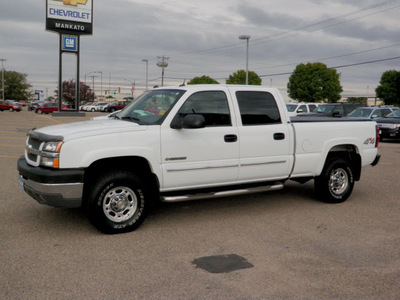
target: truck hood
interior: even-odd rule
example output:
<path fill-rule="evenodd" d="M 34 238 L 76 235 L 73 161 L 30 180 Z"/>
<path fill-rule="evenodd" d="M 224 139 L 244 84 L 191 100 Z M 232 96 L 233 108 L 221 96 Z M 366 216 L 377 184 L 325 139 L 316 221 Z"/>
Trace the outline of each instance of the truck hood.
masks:
<path fill-rule="evenodd" d="M 136 123 L 130 121 L 126 121 L 115 119 L 102 119 L 98 120 L 91 120 L 87 121 L 56 125 L 52 126 L 44 127 L 34 131 L 47 135 L 62 137 L 64 141 L 91 136 L 100 135 L 115 134 L 124 132 L 137 131 L 142 131 L 147 129 L 147 126 L 140 125 Z"/>
<path fill-rule="evenodd" d="M 381 118 L 375 121 L 379 124 L 380 123 L 400 124 L 400 118 L 388 118 L 384 117 L 386 118 Z"/>

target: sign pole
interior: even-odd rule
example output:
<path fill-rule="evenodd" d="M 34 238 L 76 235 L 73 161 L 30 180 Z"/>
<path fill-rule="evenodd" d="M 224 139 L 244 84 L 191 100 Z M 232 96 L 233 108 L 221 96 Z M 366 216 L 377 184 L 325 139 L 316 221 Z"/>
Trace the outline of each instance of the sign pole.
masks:
<path fill-rule="evenodd" d="M 80 35 L 92 35 L 93 27 L 93 0 L 46 0 L 46 30 L 58 33 L 59 37 L 59 69 L 58 84 L 59 88 L 58 99 L 58 115 L 71 115 L 71 113 L 79 114 L 80 96 Z M 74 108 L 73 110 L 62 110 L 63 84 L 62 72 L 63 68 L 62 64 L 63 60 L 63 53 L 68 53 L 76 55 L 76 70 L 75 93 L 75 100 L 73 104 Z"/>

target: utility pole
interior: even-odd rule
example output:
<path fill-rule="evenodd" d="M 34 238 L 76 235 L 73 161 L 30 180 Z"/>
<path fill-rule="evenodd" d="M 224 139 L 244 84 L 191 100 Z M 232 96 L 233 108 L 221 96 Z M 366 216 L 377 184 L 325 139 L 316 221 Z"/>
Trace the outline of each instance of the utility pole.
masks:
<path fill-rule="evenodd" d="M 6 59 L 0 59 L 0 60 L 2 63 L 2 100 L 5 100 L 4 91 L 4 68 L 3 64 L 5 60 L 6 62 Z"/>
<path fill-rule="evenodd" d="M 161 86 L 165 85 L 164 84 L 164 70 L 168 65 L 168 63 L 166 62 L 169 58 L 170 57 L 161 56 L 163 57 L 158 57 L 159 61 L 160 60 L 157 64 L 157 66 L 162 68 L 162 82 Z"/>
<path fill-rule="evenodd" d="M 93 93 L 93 102 L 95 99 L 95 91 L 94 78 L 98 76 L 92 75 L 90 76 L 88 76 L 92 78 Z"/>

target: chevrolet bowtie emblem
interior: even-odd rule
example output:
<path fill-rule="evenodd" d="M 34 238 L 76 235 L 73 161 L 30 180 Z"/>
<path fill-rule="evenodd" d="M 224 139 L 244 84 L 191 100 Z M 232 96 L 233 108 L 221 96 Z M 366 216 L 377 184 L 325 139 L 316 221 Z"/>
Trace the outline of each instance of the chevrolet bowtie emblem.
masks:
<path fill-rule="evenodd" d="M 88 0 L 55 0 L 57 1 L 61 1 L 65 4 L 63 5 L 68 5 L 77 6 L 77 4 L 84 4 L 84 5 L 86 4 Z"/>

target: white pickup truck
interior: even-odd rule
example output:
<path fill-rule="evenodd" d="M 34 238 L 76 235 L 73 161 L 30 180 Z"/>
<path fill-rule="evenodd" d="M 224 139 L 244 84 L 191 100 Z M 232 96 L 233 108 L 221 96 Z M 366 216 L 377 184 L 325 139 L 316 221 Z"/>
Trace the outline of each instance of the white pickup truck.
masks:
<path fill-rule="evenodd" d="M 180 87 L 157 88 L 144 94 L 117 114 L 88 121 L 52 126 L 29 131 L 24 155 L 18 161 L 19 180 L 25 191 L 39 203 L 57 207 L 86 207 L 89 218 L 96 227 L 107 233 L 125 232 L 137 228 L 143 221 L 152 205 L 160 201 L 177 201 L 224 196 L 281 189 L 286 179 L 303 183 L 314 178 L 316 194 L 323 202 L 336 203 L 345 201 L 351 194 L 355 181 L 359 181 L 362 167 L 377 164 L 379 159 L 378 151 L 379 133 L 375 122 L 363 120 L 306 117 L 289 119 L 285 104 L 278 90 L 259 86 L 192 85 Z"/>

